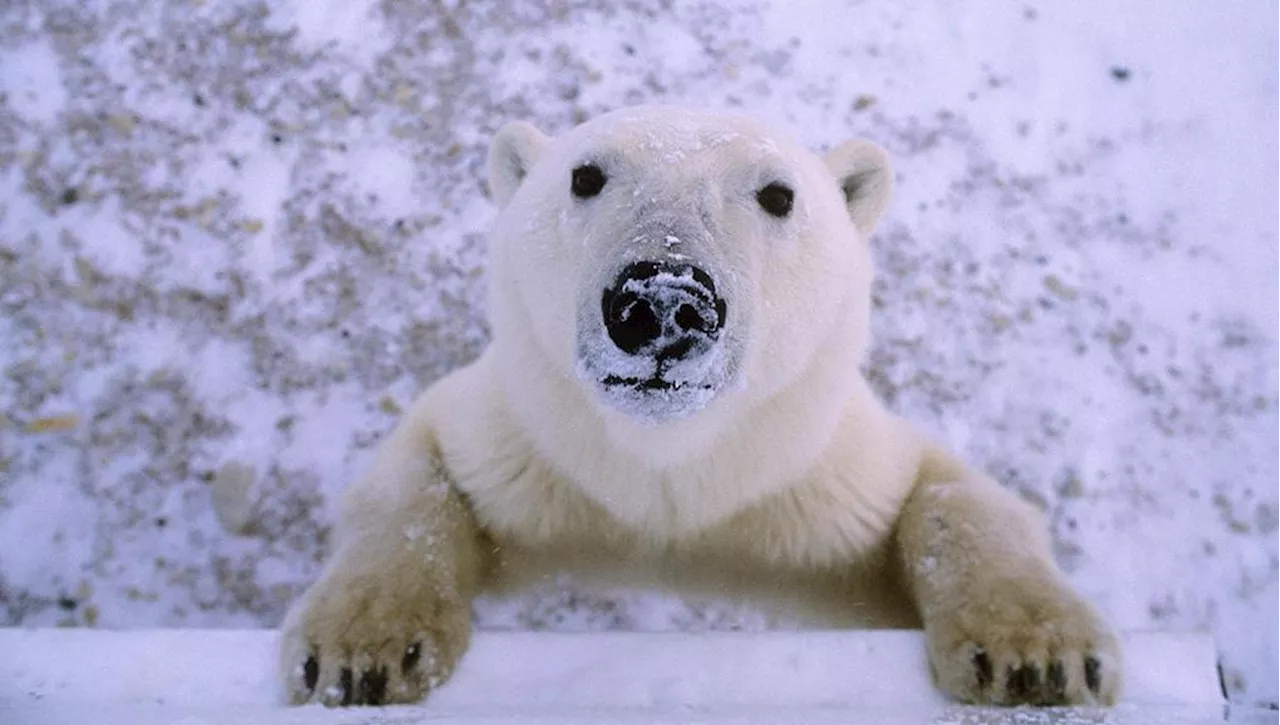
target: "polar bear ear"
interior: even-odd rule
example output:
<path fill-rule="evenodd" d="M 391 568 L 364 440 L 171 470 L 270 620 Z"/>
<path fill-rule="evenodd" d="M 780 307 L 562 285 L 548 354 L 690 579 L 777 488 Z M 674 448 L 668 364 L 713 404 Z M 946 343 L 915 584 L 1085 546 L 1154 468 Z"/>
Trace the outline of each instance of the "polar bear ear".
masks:
<path fill-rule="evenodd" d="M 514 121 L 506 124 L 497 132 L 490 145 L 487 166 L 490 191 L 499 207 L 504 207 L 513 195 L 546 146 L 550 138 L 532 125 L 522 121 Z"/>
<path fill-rule="evenodd" d="M 864 140 L 851 140 L 827 153 L 824 160 L 835 176 L 844 196 L 849 214 L 858 229 L 865 234 L 870 234 L 887 206 L 892 192 L 893 180 L 888 153 L 875 143 Z"/>

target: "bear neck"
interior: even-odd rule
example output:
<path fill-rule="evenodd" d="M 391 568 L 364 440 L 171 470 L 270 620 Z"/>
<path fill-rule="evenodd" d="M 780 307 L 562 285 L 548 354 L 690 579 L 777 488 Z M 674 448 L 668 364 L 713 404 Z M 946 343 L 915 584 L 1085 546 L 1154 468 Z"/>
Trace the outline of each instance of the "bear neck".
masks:
<path fill-rule="evenodd" d="M 494 358 L 524 361 L 520 367 L 498 368 L 513 421 L 535 456 L 615 517 L 660 538 L 679 539 L 721 522 L 763 498 L 805 479 L 833 444 L 833 437 L 853 407 L 865 417 L 869 407 L 880 410 L 859 370 L 866 341 L 853 334 L 831 334 L 822 341 L 800 376 L 763 399 L 752 398 L 749 389 L 727 390 L 706 409 L 684 419 L 653 425 L 604 407 L 573 374 L 556 369 L 550 356 L 527 354 L 539 346 L 527 324 L 495 326 Z M 834 329 L 842 331 L 866 330 L 857 320 L 861 306 L 850 300 L 843 308 Z M 841 441 L 840 446 L 857 445 L 857 441 Z"/>

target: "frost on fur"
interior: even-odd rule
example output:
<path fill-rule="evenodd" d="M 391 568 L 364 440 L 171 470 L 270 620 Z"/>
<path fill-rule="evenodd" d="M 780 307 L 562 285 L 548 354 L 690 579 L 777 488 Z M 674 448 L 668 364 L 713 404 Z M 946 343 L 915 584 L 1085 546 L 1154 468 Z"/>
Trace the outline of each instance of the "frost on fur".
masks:
<path fill-rule="evenodd" d="M 345 501 L 335 557 L 286 619 L 281 671 L 292 701 L 339 705 L 413 701 L 445 681 L 468 645 L 471 598 L 482 590 L 548 580 L 563 571 L 720 595 L 760 597 L 828 626 L 924 626 L 938 686 L 961 701 L 1008 704 L 1108 704 L 1119 692 L 1122 659 L 1109 629 L 1056 571 L 1038 512 L 938 448 L 878 403 L 860 372 L 870 322 L 870 234 L 888 202 L 892 177 L 885 152 L 867 141 L 850 141 L 821 158 L 761 124 L 733 114 L 639 107 L 609 114 L 553 139 L 522 122 L 501 129 L 490 152 L 490 185 L 501 208 L 491 243 L 491 346 L 479 360 L 435 383 L 419 397 Z"/>
<path fill-rule="evenodd" d="M 667 420 L 685 418 L 704 408 L 729 381 L 729 361 L 720 337 L 728 318 L 726 302 L 716 295 L 711 277 L 698 268 L 684 263 L 685 256 L 668 253 L 662 259 L 663 267 L 652 261 L 629 266 L 613 288 L 602 293 L 601 324 L 587 324 L 579 333 L 578 377 L 595 385 L 605 403 L 652 426 Z M 678 238 L 667 234 L 663 245 L 668 250 L 678 246 Z"/>

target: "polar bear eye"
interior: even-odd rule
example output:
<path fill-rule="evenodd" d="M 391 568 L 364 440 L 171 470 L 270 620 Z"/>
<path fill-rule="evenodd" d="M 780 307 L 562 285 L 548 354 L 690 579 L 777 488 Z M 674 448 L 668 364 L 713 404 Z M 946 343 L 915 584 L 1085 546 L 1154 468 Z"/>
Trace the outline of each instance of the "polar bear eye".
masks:
<path fill-rule="evenodd" d="M 571 188 L 573 195 L 581 199 L 591 198 L 599 194 L 607 182 L 607 178 L 602 169 L 594 164 L 583 164 L 572 171 Z"/>
<path fill-rule="evenodd" d="M 770 215 L 780 218 L 786 218 L 791 213 L 794 196 L 794 190 L 778 182 L 774 182 L 767 185 L 757 193 L 756 198 L 761 207 Z"/>

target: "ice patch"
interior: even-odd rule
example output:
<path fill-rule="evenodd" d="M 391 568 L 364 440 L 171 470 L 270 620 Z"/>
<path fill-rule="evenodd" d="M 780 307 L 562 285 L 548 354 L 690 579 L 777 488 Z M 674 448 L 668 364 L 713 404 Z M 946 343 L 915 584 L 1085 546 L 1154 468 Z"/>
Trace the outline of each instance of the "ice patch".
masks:
<path fill-rule="evenodd" d="M 48 41 L 39 40 L 5 51 L 5 62 L 0 64 L 0 95 L 6 98 L 8 107 L 25 120 L 30 122 L 49 123 L 55 122 L 68 100 L 62 77 L 60 60 Z"/>
<path fill-rule="evenodd" d="M 290 187 L 290 168 L 293 161 L 283 153 L 261 152 L 252 155 L 242 163 L 241 176 L 245 180 L 242 203 L 251 235 L 244 258 L 247 267 L 263 281 L 269 280 L 279 265 L 276 244 L 278 233 L 276 224 Z"/>
<path fill-rule="evenodd" d="M 370 145 L 355 150 L 345 158 L 351 163 L 350 173 L 351 179 L 388 214 L 394 216 L 408 216 L 421 209 L 421 202 L 412 193 L 416 172 L 411 149 L 387 145 Z"/>
<path fill-rule="evenodd" d="M 99 524 L 99 512 L 95 501 L 78 486 L 77 459 L 64 456 L 60 462 L 49 464 L 41 478 L 16 478 L 7 483 L 4 492 L 5 506 L 0 508 L 0 571 L 4 572 L 6 584 L 17 589 L 31 588 L 46 591 L 69 590 L 75 585 L 77 563 L 88 560 L 93 551 L 94 538 L 83 533 L 97 531 Z"/>
<path fill-rule="evenodd" d="M 335 48 L 364 66 L 372 65 L 375 59 L 390 49 L 392 40 L 388 35 L 379 17 L 373 12 L 377 4 L 372 0 L 342 1 L 333 0 L 316 0 L 308 2 L 292 3 L 284 7 L 292 10 L 292 20 L 302 42 L 316 48 Z"/>
<path fill-rule="evenodd" d="M 73 228 L 79 240 L 83 243 L 83 251 L 88 260 L 99 271 L 112 276 L 127 276 L 145 265 L 146 257 L 138 232 L 126 228 L 127 218 L 122 212 L 118 199 L 105 199 L 95 210 L 81 216 L 76 215 Z"/>

